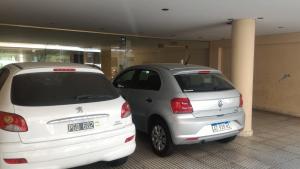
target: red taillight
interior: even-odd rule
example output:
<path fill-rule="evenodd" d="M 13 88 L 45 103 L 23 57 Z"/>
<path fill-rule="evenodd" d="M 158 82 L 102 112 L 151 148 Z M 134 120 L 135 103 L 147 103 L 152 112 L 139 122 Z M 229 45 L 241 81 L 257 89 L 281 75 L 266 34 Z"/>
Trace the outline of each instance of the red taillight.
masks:
<path fill-rule="evenodd" d="M 8 113 L 4 112 L 0 112 L 0 129 L 7 130 L 5 131 L 18 132 L 24 132 L 28 131 L 28 128 L 26 122 L 24 118 L 16 114 Z"/>
<path fill-rule="evenodd" d="M 211 71 L 202 70 L 204 71 L 200 71 L 197 73 L 202 74 L 209 74 L 210 72 Z"/>
<path fill-rule="evenodd" d="M 135 135 L 131 136 L 127 138 L 126 137 L 125 143 L 127 143 L 133 140 L 135 136 L 133 136 Z"/>
<path fill-rule="evenodd" d="M 185 113 L 191 113 L 193 112 L 193 108 L 191 104 L 189 99 L 187 98 L 175 98 L 171 100 L 171 106 L 173 113 L 178 113 L 176 114 Z"/>
<path fill-rule="evenodd" d="M 21 164 L 28 163 L 26 159 L 22 158 L 18 158 L 14 159 L 4 159 L 4 161 L 8 164 Z"/>
<path fill-rule="evenodd" d="M 239 107 L 243 107 L 243 99 L 241 94 L 240 96 L 240 100 Z"/>
<path fill-rule="evenodd" d="M 77 70 L 73 68 L 54 68 L 53 71 L 58 72 L 74 72 Z"/>
<path fill-rule="evenodd" d="M 189 141 L 195 141 L 199 139 L 199 137 L 189 137 L 191 138 L 187 138 L 184 140 Z"/>
<path fill-rule="evenodd" d="M 125 118 L 129 116 L 130 114 L 131 116 L 131 110 L 129 105 L 128 102 L 126 102 L 122 105 L 121 114 L 121 118 Z"/>

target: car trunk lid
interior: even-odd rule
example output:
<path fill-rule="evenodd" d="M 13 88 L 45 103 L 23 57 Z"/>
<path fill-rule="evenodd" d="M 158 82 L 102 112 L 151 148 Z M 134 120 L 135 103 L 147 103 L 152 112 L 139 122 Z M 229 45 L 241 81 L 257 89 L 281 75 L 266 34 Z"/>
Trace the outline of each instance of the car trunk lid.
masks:
<path fill-rule="evenodd" d="M 15 113 L 20 115 L 24 118 L 26 122 L 28 127 L 28 131 L 19 133 L 20 138 L 23 143 L 31 143 L 64 139 L 83 136 L 114 130 L 121 128 L 124 126 L 121 119 L 121 106 L 115 106 L 120 105 L 124 102 L 122 98 L 113 100 L 93 103 L 58 106 L 34 107 L 22 106 L 15 106 Z"/>
<path fill-rule="evenodd" d="M 235 90 L 232 90 L 228 91 L 213 92 L 197 93 L 185 93 L 185 94 L 189 99 L 193 108 L 193 116 L 198 117 L 221 116 L 225 114 L 234 113 L 239 107 L 240 97 L 239 93 Z"/>

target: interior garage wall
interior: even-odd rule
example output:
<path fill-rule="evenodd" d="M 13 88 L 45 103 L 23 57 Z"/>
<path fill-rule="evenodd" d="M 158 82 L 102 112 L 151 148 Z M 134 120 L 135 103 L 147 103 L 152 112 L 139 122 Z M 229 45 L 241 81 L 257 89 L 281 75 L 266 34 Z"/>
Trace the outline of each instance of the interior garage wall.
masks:
<path fill-rule="evenodd" d="M 272 35 L 256 37 L 255 54 L 254 83 L 254 101 L 253 99 L 254 108 L 264 110 L 286 114 L 300 117 L 300 103 L 299 105 L 300 96 L 300 33 L 292 33 L 290 34 Z M 230 59 L 231 41 L 229 40 L 223 40 L 219 41 L 212 41 L 210 51 L 210 66 L 218 68 L 219 65 L 218 60 L 222 59 L 224 65 L 220 66 L 222 70 L 230 70 L 231 57 Z M 231 74 L 228 71 L 224 74 Z"/>
<path fill-rule="evenodd" d="M 128 43 L 129 41 L 128 48 L 132 50 L 128 54 L 131 65 L 147 63 L 168 62 L 174 63 L 175 62 L 179 63 L 181 59 L 185 58 L 187 55 L 191 55 L 190 63 L 209 66 L 209 47 L 208 42 L 194 41 L 171 40 L 165 39 L 147 38 L 127 37 Z M 114 35 L 98 34 L 84 33 L 60 31 L 48 30 L 41 29 L 25 28 L 5 26 L 0 26 L 0 41 L 3 42 L 35 43 L 46 44 L 54 44 L 74 46 L 78 46 L 88 48 L 108 48 L 121 46 L 121 36 Z"/>
<path fill-rule="evenodd" d="M 159 40 L 153 39 L 143 40 L 139 38 L 132 38 L 131 41 L 132 45 L 131 47 L 132 51 L 132 55 L 135 56 L 135 64 L 159 63 L 180 63 L 181 59 L 186 59 L 189 55 L 190 57 L 189 63 L 193 64 L 209 66 L 209 42 L 193 41 L 187 41 L 165 40 Z"/>

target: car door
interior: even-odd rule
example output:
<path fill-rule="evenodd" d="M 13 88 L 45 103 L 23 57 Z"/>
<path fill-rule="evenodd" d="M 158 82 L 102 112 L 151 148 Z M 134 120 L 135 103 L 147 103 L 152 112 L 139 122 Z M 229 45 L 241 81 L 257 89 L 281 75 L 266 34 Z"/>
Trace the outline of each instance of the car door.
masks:
<path fill-rule="evenodd" d="M 114 87 L 118 90 L 123 97 L 128 101 L 130 100 L 130 93 L 134 87 L 135 83 L 134 82 L 134 78 L 136 75 L 136 70 L 129 70 L 124 72 L 118 76 L 116 78 L 113 82 Z M 132 109 L 132 106 L 131 107 Z"/>
<path fill-rule="evenodd" d="M 145 131 L 146 131 L 147 118 L 149 114 L 154 112 L 157 107 L 159 100 L 159 90 L 161 86 L 161 81 L 159 75 L 156 71 L 147 69 L 139 69 L 136 73 L 135 81 L 135 85 L 133 89 L 130 93 L 131 100 L 134 106 L 134 120 L 136 125 L 140 130 Z"/>
<path fill-rule="evenodd" d="M 154 109 L 154 105 L 158 102 L 157 100 L 159 99 L 158 94 L 161 85 L 161 81 L 159 76 L 157 72 L 153 70 L 143 69 L 137 69 L 133 70 L 129 70 L 125 72 L 116 78 L 114 82 L 114 86 L 119 89 L 122 95 L 130 104 L 133 116 L 133 120 L 137 128 L 142 131 L 146 131 L 146 125 L 148 114 Z"/>

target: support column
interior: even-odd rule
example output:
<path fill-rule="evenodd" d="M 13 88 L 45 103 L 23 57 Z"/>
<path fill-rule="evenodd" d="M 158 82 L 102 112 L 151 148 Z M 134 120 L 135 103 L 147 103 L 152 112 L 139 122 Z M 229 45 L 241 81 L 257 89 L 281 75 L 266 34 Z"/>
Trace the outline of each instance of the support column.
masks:
<path fill-rule="evenodd" d="M 253 83 L 254 61 L 254 57 L 255 35 L 255 19 L 241 19 L 239 20 L 234 20 L 232 30 L 232 67 L 231 71 L 232 75 L 232 81 L 235 86 L 241 93 L 243 97 L 244 103 L 243 107 L 245 111 L 245 127 L 241 134 L 239 135 L 243 136 L 253 136 L 252 123 L 252 110 L 253 88 Z"/>
<path fill-rule="evenodd" d="M 110 48 L 106 48 L 108 49 L 102 49 L 101 52 L 101 68 L 106 77 L 111 80 L 112 79 L 111 60 L 111 52 Z"/>

